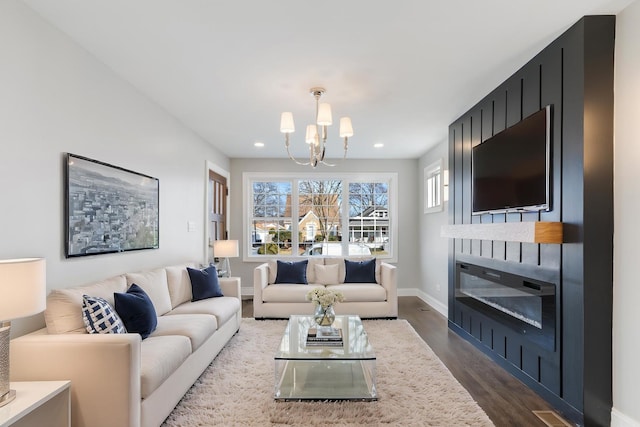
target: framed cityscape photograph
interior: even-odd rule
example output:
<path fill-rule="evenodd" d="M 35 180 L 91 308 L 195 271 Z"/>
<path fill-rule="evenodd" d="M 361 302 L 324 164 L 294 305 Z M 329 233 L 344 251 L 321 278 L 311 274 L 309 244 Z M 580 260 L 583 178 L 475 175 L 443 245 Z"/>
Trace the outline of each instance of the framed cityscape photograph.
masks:
<path fill-rule="evenodd" d="M 65 230 L 66 234 L 65 251 L 66 258 L 147 249 L 157 249 L 159 245 L 159 180 L 150 176 L 77 155 L 66 153 L 65 184 Z"/>

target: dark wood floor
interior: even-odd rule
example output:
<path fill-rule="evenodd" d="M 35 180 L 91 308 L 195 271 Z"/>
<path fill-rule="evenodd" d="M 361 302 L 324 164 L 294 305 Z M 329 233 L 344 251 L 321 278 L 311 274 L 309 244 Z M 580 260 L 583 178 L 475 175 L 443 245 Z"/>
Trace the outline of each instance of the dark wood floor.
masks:
<path fill-rule="evenodd" d="M 470 344 L 448 329 L 446 318 L 417 297 L 399 297 L 399 318 L 406 319 L 483 409 L 497 427 L 533 426 L 546 426 L 531 412 L 535 410 L 553 410 L 550 405 L 518 380 L 497 365 L 493 361 Z M 253 317 L 252 300 L 243 300 L 243 317 Z"/>

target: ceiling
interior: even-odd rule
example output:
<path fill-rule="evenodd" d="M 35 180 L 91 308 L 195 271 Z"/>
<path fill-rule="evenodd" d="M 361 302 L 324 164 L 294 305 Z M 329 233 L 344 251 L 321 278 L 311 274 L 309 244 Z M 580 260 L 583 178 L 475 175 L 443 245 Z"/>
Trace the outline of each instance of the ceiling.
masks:
<path fill-rule="evenodd" d="M 286 158 L 283 135 L 279 131 L 280 112 L 293 111 L 297 132 L 292 135 L 293 154 L 304 158 L 308 152 L 303 140 L 305 125 L 312 122 L 316 104 L 308 89 L 320 85 L 328 90 L 322 100 L 332 104 L 334 124 L 329 130 L 327 157 L 341 157 L 341 143 L 338 133 L 338 117 L 351 116 L 355 133 L 349 142 L 349 158 L 416 158 L 447 137 L 447 126 L 481 99 L 582 16 L 592 14 L 616 14 L 632 0 L 405 0 L 397 1 L 343 0 L 308 1 L 298 0 L 249 1 L 175 0 L 23 0 L 26 4 L 193 131 L 231 158 Z M 253 147 L 256 140 L 265 143 L 263 148 Z M 373 148 L 376 143 L 384 144 L 383 148 Z"/>

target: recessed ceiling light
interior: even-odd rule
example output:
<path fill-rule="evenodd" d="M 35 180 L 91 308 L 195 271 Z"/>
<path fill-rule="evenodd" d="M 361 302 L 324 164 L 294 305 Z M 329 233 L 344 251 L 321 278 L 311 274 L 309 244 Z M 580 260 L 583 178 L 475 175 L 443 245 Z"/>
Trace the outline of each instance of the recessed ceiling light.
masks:
<path fill-rule="evenodd" d="M 384 147 L 384 144 L 382 143 L 375 143 L 374 146 L 374 148 L 380 148 Z"/>
<path fill-rule="evenodd" d="M 260 148 L 264 147 L 265 144 L 263 142 L 257 141 L 254 144 L 254 146 Z"/>

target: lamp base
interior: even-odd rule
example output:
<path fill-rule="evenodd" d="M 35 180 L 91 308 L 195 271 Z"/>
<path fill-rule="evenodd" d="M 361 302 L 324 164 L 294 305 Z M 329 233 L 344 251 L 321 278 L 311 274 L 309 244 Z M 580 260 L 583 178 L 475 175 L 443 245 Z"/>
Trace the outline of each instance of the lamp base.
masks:
<path fill-rule="evenodd" d="M 10 365 L 9 361 L 10 329 L 10 322 L 0 322 L 0 408 L 15 399 L 15 390 L 10 390 L 9 373 L 9 369 Z"/>
<path fill-rule="evenodd" d="M 0 398 L 0 407 L 1 407 L 9 403 L 15 399 L 16 395 L 16 391 L 14 390 L 9 390 L 6 394 L 1 397 Z"/>

